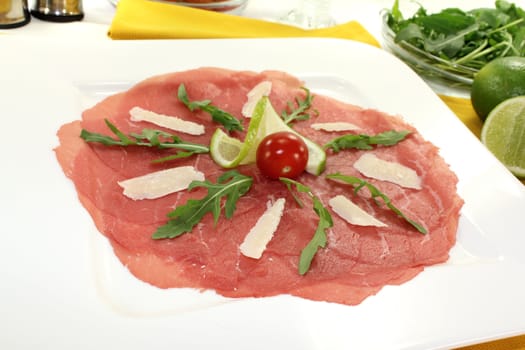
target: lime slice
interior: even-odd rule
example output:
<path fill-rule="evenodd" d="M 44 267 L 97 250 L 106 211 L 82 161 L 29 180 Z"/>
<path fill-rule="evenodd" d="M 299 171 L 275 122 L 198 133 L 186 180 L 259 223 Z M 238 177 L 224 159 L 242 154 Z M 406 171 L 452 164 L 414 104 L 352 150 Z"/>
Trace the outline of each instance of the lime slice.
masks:
<path fill-rule="evenodd" d="M 232 168 L 238 165 L 240 161 L 241 150 L 243 147 L 243 143 L 237 139 L 229 136 L 224 132 L 220 129 L 216 129 L 216 130 L 212 136 L 210 144 L 210 153 L 212 158 L 216 163 L 225 168 Z"/>
<path fill-rule="evenodd" d="M 489 114 L 482 128 L 481 136 L 481 140 L 490 151 L 515 175 L 519 177 L 525 177 L 525 96 L 518 96 L 504 101 L 496 106 Z"/>
<path fill-rule="evenodd" d="M 256 151 L 257 146 L 264 137 L 264 128 L 261 128 L 261 122 L 265 114 L 265 111 L 268 100 L 266 99 L 258 102 L 254 110 L 245 138 L 244 142 L 228 135 L 218 128 L 212 136 L 210 144 L 210 154 L 213 160 L 219 165 L 225 168 L 233 168 L 241 164 L 255 163 Z"/>
<path fill-rule="evenodd" d="M 326 159 L 326 153 L 319 145 L 298 133 L 287 125 L 277 113 L 266 96 L 263 96 L 256 105 L 251 119 L 244 142 L 230 136 L 225 133 L 220 129 L 216 130 L 212 137 L 210 145 L 210 154 L 213 160 L 222 167 L 228 168 L 232 168 L 242 164 L 247 164 L 254 163 L 256 159 L 256 151 L 259 144 L 266 135 L 282 131 L 287 131 L 295 134 L 302 138 L 307 146 L 309 154 L 306 171 L 312 174 L 317 175 L 321 174 L 325 167 Z"/>

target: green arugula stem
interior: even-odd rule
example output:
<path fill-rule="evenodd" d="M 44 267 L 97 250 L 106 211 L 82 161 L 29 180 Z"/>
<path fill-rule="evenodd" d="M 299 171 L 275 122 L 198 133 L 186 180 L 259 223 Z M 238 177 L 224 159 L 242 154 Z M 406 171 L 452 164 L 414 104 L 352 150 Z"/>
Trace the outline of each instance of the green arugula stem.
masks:
<path fill-rule="evenodd" d="M 488 31 L 487 34 L 490 35 L 495 34 L 495 33 L 504 31 L 509 28 L 512 27 L 513 27 L 525 21 L 525 19 L 523 18 L 521 18 L 514 21 L 500 27 L 496 28 L 491 31 Z"/>
<path fill-rule="evenodd" d="M 313 194 L 310 188 L 294 180 L 287 178 L 280 178 L 281 182 L 283 182 L 291 193 L 301 208 L 303 204 L 299 197 L 295 194 L 292 187 L 295 187 L 296 191 L 307 194 L 313 200 L 313 209 L 319 218 L 318 226 L 312 238 L 306 246 L 302 249 L 299 260 L 298 270 L 300 275 L 303 275 L 307 273 L 315 256 L 320 248 L 326 248 L 327 240 L 326 230 L 333 226 L 333 223 L 331 215 L 327 208 L 323 205 L 319 198 Z"/>
<path fill-rule="evenodd" d="M 133 133 L 126 135 L 107 119 L 105 119 L 105 124 L 113 133 L 118 138 L 116 139 L 110 136 L 92 132 L 82 129 L 80 137 L 87 142 L 99 143 L 108 146 L 133 146 L 154 148 L 163 149 L 179 149 L 184 151 L 159 159 L 152 161 L 157 163 L 164 161 L 181 158 L 189 157 L 195 154 L 205 153 L 209 153 L 209 147 L 205 145 L 187 142 L 175 135 L 158 130 L 147 129 L 143 129 L 140 134 Z"/>
<path fill-rule="evenodd" d="M 427 234 L 427 230 L 423 226 L 417 222 L 409 218 L 400 210 L 392 204 L 391 199 L 387 195 L 383 194 L 380 190 L 370 183 L 364 180 L 354 176 L 345 175 L 338 173 L 326 175 L 328 179 L 341 181 L 351 185 L 354 189 L 354 194 L 357 195 L 358 191 L 365 187 L 368 189 L 375 203 L 379 206 L 380 204 L 377 198 L 381 198 L 385 205 L 391 210 L 415 228 L 422 234 Z"/>
<path fill-rule="evenodd" d="M 229 113 L 211 104 L 211 100 L 190 101 L 184 84 L 180 84 L 178 90 L 178 98 L 190 111 L 201 110 L 209 113 L 212 118 L 212 120 L 223 125 L 227 131 L 241 131 L 244 129 L 241 121 Z"/>

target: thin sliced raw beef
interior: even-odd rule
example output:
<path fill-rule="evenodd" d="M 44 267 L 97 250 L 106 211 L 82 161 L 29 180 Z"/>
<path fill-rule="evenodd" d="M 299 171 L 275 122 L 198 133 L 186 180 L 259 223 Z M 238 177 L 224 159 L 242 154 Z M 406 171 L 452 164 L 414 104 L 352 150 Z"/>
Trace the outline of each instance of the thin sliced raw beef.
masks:
<path fill-rule="evenodd" d="M 215 226 L 210 213 L 191 231 L 174 239 L 153 240 L 151 236 L 156 229 L 167 222 L 167 213 L 191 198 L 202 198 L 206 193 L 204 189 L 174 193 L 158 199 L 135 201 L 124 196 L 118 181 L 174 166 L 192 165 L 205 174 L 208 180 L 214 181 L 224 170 L 215 164 L 207 154 L 160 164 L 151 164 L 150 160 L 167 155 L 172 151 L 133 147 L 112 147 L 86 143 L 79 137 L 81 129 L 108 134 L 103 118 L 107 118 L 125 133 L 139 132 L 144 128 L 155 128 L 144 122 L 130 122 L 129 110 L 135 106 L 203 124 L 207 130 L 203 136 L 180 135 L 184 140 L 207 144 L 217 126 L 204 111 L 190 112 L 177 98 L 177 89 L 183 82 L 192 101 L 210 99 L 213 104 L 239 118 L 248 91 L 261 81 L 269 80 L 273 83 L 270 100 L 278 113 L 298 96 L 304 97 L 301 81 L 283 72 L 241 72 L 212 68 L 202 68 L 153 77 L 137 84 L 127 91 L 107 98 L 83 113 L 82 119 L 63 126 L 58 132 L 60 144 L 56 149 L 57 158 L 65 173 L 74 183 L 80 200 L 92 217 L 97 227 L 110 241 L 118 258 L 138 278 L 160 288 L 188 287 L 213 290 L 226 297 L 260 297 L 289 294 L 309 299 L 356 305 L 388 284 L 399 284 L 411 279 L 427 266 L 447 261 L 450 248 L 454 245 L 462 200 L 456 193 L 457 178 L 440 156 L 437 148 L 422 138 L 414 128 L 406 124 L 401 118 L 343 103 L 317 94 L 312 107 L 319 111 L 319 116 L 295 124 L 295 129 L 321 145 L 341 134 L 318 131 L 308 127 L 312 122 L 346 121 L 359 126 L 359 133 L 374 134 L 390 130 L 408 130 L 413 131 L 405 140 L 392 147 L 377 147 L 370 151 L 348 150 L 328 154 L 326 174 L 337 172 L 362 177 L 351 165 L 365 152 L 372 152 L 382 159 L 398 162 L 415 170 L 422 179 L 422 190 L 407 189 L 388 182 L 366 179 L 392 199 L 393 203 L 409 217 L 423 224 L 429 234 L 422 235 L 385 206 L 376 206 L 365 189 L 355 196 L 350 186 L 305 173 L 296 180 L 310 187 L 326 206 L 329 199 L 338 194 L 344 194 L 388 227 L 363 227 L 351 225 L 332 212 L 334 225 L 328 232 L 327 247 L 318 251 L 308 272 L 304 276 L 298 273 L 299 254 L 311 238 L 317 226 L 318 218 L 305 198 L 305 208 L 299 208 L 282 182 L 265 179 L 254 165 L 241 166 L 238 171 L 255 179 L 250 191 L 238 201 L 236 210 L 230 221 L 222 217 Z M 266 203 L 281 197 L 287 198 L 285 211 L 276 233 L 259 260 L 242 256 L 239 248 L 245 236 L 266 209 Z"/>

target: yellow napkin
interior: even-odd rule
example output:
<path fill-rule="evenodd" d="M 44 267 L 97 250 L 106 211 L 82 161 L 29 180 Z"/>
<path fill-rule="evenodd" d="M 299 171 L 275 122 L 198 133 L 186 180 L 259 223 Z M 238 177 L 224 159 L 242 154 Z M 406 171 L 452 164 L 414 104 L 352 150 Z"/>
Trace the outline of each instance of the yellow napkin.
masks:
<path fill-rule="evenodd" d="M 455 350 L 525 350 L 525 335 L 521 336 L 517 336 L 500 340 L 492 341 L 480 344 L 470 346 L 462 347 Z"/>
<path fill-rule="evenodd" d="M 473 133 L 479 138 L 481 133 L 482 123 L 475 111 L 471 103 L 470 99 L 462 98 L 452 96 L 442 95 L 438 95 L 448 106 Z"/>
<path fill-rule="evenodd" d="M 305 30 L 297 27 L 266 21 L 175 5 L 145 0 L 120 0 L 117 6 L 117 10 L 109 30 L 108 35 L 113 39 L 180 39 L 221 38 L 302 37 L 325 37 L 351 39 L 358 40 L 372 45 L 379 46 L 377 40 L 357 22 L 353 21 L 332 27 L 312 30 Z"/>

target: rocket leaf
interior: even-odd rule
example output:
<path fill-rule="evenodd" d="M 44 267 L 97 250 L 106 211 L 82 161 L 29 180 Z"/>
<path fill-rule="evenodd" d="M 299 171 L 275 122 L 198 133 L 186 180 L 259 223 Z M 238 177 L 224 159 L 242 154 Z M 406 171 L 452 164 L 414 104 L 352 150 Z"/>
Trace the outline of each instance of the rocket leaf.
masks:
<path fill-rule="evenodd" d="M 247 193 L 251 187 L 253 180 L 251 177 L 241 174 L 234 169 L 223 174 L 218 178 L 216 184 L 209 181 L 194 181 L 189 184 L 188 191 L 201 186 L 209 191 L 203 199 L 190 199 L 183 205 L 179 206 L 172 211 L 168 213 L 169 221 L 164 225 L 158 228 L 151 238 L 156 239 L 174 238 L 192 230 L 194 226 L 198 224 L 207 213 L 211 213 L 216 224 L 220 216 L 223 198 L 225 198 L 224 212 L 224 216 L 228 219 L 232 217 L 236 208 L 236 204 L 240 197 Z"/>
<path fill-rule="evenodd" d="M 293 191 L 292 185 L 298 192 L 307 193 L 313 202 L 313 209 L 319 218 L 318 226 L 312 238 L 306 246 L 301 251 L 299 262 L 299 273 L 302 275 L 306 274 L 310 268 L 313 259 L 320 248 L 324 248 L 326 246 L 327 242 L 326 230 L 333 226 L 333 223 L 331 215 L 326 207 L 322 203 L 319 198 L 312 193 L 309 187 L 306 186 L 297 181 L 286 178 L 279 178 L 285 184 L 301 207 L 303 206 L 303 204 Z"/>
<path fill-rule="evenodd" d="M 178 89 L 178 98 L 190 111 L 201 110 L 211 114 L 212 120 L 221 124 L 229 131 L 241 131 L 244 129 L 242 124 L 240 120 L 239 120 L 229 113 L 213 105 L 210 100 L 190 101 L 184 84 L 181 84 Z"/>
<path fill-rule="evenodd" d="M 354 148 L 364 150 L 372 149 L 372 145 L 377 145 L 392 146 L 405 139 L 405 138 L 410 132 L 405 130 L 401 131 L 390 130 L 385 132 L 374 135 L 358 134 L 349 134 L 338 137 L 330 141 L 322 147 L 326 149 L 331 148 L 334 152 L 338 152 L 343 149 Z"/>

